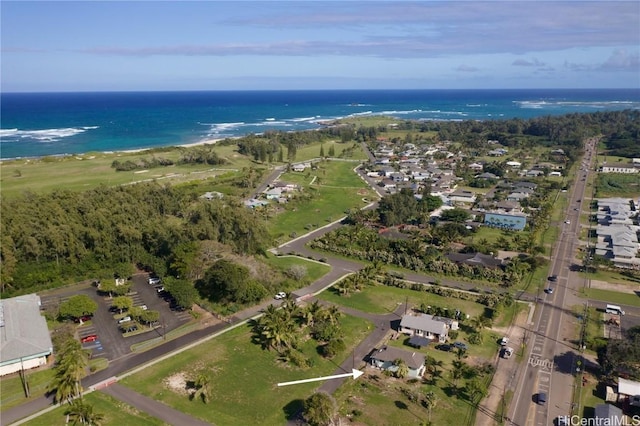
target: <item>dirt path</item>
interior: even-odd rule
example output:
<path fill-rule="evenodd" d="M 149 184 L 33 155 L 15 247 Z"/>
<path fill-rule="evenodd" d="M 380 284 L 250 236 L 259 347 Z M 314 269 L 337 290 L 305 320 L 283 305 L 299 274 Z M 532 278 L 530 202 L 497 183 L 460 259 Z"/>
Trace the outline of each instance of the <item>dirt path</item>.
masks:
<path fill-rule="evenodd" d="M 529 312 L 528 308 L 519 313 L 514 324 L 506 328 L 494 328 L 491 330 L 500 332 L 509 338 L 509 346 L 515 350 L 514 356 L 509 359 L 502 359 L 497 354 L 493 361 L 496 371 L 494 375 L 486 397 L 480 403 L 478 408 L 475 422 L 476 426 L 493 426 L 501 423 L 496 418 L 503 401 L 504 393 L 511 385 L 519 366 L 516 355 L 520 349 L 524 336 L 524 332 Z"/>

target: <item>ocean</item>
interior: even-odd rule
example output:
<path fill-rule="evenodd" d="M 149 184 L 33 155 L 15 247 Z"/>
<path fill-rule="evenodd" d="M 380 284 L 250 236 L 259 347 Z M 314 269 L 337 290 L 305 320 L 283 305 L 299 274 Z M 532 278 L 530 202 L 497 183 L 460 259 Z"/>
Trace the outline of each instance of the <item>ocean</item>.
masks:
<path fill-rule="evenodd" d="M 346 90 L 324 91 L 207 91 L 185 92 L 9 93 L 0 93 L 0 159 L 86 153 L 96 151 L 107 152 L 187 144 L 206 140 L 262 133 L 269 130 L 295 131 L 320 128 L 323 121 L 352 116 L 387 115 L 405 119 L 448 120 L 481 120 L 511 118 L 529 118 L 548 115 L 640 108 L 640 89 L 550 89 L 546 90 Z"/>

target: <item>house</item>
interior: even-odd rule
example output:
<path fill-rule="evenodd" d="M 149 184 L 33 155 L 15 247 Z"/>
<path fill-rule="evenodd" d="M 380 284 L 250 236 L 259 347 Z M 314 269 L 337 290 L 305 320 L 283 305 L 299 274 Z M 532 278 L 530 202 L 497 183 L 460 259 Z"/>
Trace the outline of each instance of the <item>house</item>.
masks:
<path fill-rule="evenodd" d="M 40 313 L 41 300 L 37 294 L 29 294 L 8 299 L 0 300 L 0 359 L 0 376 L 2 376 L 23 370 L 46 365 L 53 350 L 53 346 L 45 318 Z"/>
<path fill-rule="evenodd" d="M 293 164 L 291 167 L 293 171 L 298 172 L 302 172 L 307 168 L 311 168 L 311 163 L 307 162 L 303 163 L 301 163 Z"/>
<path fill-rule="evenodd" d="M 493 269 L 500 267 L 502 264 L 502 260 L 495 258 L 492 256 L 483 254 L 478 252 L 479 253 L 452 253 L 445 256 L 454 263 L 485 267 Z"/>
<path fill-rule="evenodd" d="M 605 404 L 599 404 L 595 406 L 593 421 L 595 422 L 587 424 L 604 425 L 622 425 L 626 424 L 624 420 L 624 415 L 621 409 L 611 404 Z M 586 420 L 591 420 L 589 419 L 583 419 Z"/>
<path fill-rule="evenodd" d="M 529 170 L 525 172 L 525 176 L 530 177 L 537 177 L 545 175 L 543 170 Z"/>
<path fill-rule="evenodd" d="M 282 189 L 278 188 L 273 188 L 264 192 L 265 197 L 269 200 L 277 199 L 281 197 L 282 195 Z"/>
<path fill-rule="evenodd" d="M 529 194 L 517 193 L 513 192 L 515 193 L 510 193 L 506 198 L 507 201 L 514 202 L 520 202 L 520 201 L 529 197 Z"/>
<path fill-rule="evenodd" d="M 445 342 L 448 337 L 448 329 L 457 329 L 457 322 L 453 323 L 443 320 L 443 318 L 427 314 L 421 314 L 419 315 L 403 315 L 398 331 L 404 334 L 421 336 L 432 340 L 436 340 L 441 343 Z"/>
<path fill-rule="evenodd" d="M 532 190 L 533 192 L 537 188 L 537 184 L 533 183 L 534 182 L 522 181 L 518 181 L 513 184 L 513 188 L 516 189 L 526 188 Z"/>
<path fill-rule="evenodd" d="M 371 366 L 387 371 L 394 372 L 398 370 L 397 361 L 400 360 L 404 362 L 407 366 L 409 371 L 407 376 L 410 378 L 420 378 L 423 374 L 425 370 L 425 358 L 422 354 L 414 352 L 410 352 L 397 348 L 388 346 L 384 346 L 379 349 L 374 349 L 368 358 Z"/>
<path fill-rule="evenodd" d="M 394 172 L 389 175 L 390 179 L 394 180 L 393 181 L 393 182 L 398 183 L 402 182 L 405 180 L 405 176 L 404 173 L 398 172 Z"/>
<path fill-rule="evenodd" d="M 244 201 L 244 205 L 249 208 L 253 208 L 253 209 L 265 206 L 269 204 L 269 202 L 264 200 L 261 200 L 253 198 L 253 199 L 246 200 Z"/>
<path fill-rule="evenodd" d="M 210 201 L 216 199 L 222 199 L 224 196 L 224 194 L 220 192 L 214 191 L 210 191 L 212 192 L 207 192 L 199 197 Z"/>
<path fill-rule="evenodd" d="M 483 169 L 483 165 L 479 163 L 472 163 L 467 167 L 471 170 L 476 171 L 482 171 Z"/>
<path fill-rule="evenodd" d="M 520 162 L 514 161 L 508 161 L 505 163 L 507 167 L 516 168 L 520 168 L 522 164 Z"/>
<path fill-rule="evenodd" d="M 619 377 L 618 380 L 618 402 L 627 403 L 632 406 L 640 407 L 640 382 L 630 380 Z"/>
<path fill-rule="evenodd" d="M 631 164 L 625 163 L 614 163 L 610 164 L 605 164 L 602 166 L 600 171 L 603 173 L 619 173 L 632 174 L 639 173 L 640 169 L 635 167 Z"/>
<path fill-rule="evenodd" d="M 549 177 L 560 177 L 562 176 L 561 172 L 555 171 L 553 171 L 548 174 Z"/>
<path fill-rule="evenodd" d="M 474 203 L 476 200 L 476 195 L 474 192 L 466 190 L 456 190 L 448 195 L 448 199 L 449 199 L 451 203 Z"/>
<path fill-rule="evenodd" d="M 477 179 L 496 179 L 499 177 L 495 175 L 495 174 L 487 172 L 485 172 L 474 177 Z"/>
<path fill-rule="evenodd" d="M 522 231 L 525 228 L 527 220 L 526 216 L 520 215 L 509 214 L 488 212 L 489 213 L 485 213 L 484 222 L 487 226 L 501 229 Z"/>

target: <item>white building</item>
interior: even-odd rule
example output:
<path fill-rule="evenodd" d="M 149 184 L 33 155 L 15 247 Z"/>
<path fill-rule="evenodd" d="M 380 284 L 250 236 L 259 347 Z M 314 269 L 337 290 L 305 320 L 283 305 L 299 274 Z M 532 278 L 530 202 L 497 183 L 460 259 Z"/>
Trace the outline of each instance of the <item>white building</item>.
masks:
<path fill-rule="evenodd" d="M 46 321 L 40 312 L 40 297 L 35 294 L 29 294 L 8 299 L 0 300 L 0 376 L 10 374 L 22 370 L 32 369 L 47 364 L 48 358 L 52 353 L 53 347 Z"/>

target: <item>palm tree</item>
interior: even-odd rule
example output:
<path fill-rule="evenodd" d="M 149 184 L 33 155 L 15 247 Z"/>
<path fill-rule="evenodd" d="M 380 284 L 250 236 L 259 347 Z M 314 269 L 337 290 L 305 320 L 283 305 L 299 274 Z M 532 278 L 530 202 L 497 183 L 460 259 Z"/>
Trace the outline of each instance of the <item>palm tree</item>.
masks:
<path fill-rule="evenodd" d="M 318 300 L 317 300 L 310 304 L 303 310 L 302 315 L 306 325 L 312 327 L 317 320 L 319 319 L 324 308 L 321 305 Z"/>
<path fill-rule="evenodd" d="M 431 422 L 431 415 L 432 409 L 436 407 L 438 400 L 438 398 L 436 394 L 432 391 L 426 391 L 424 395 L 424 404 L 428 411 L 429 417 L 428 416 L 429 425 Z"/>
<path fill-rule="evenodd" d="M 57 402 L 69 401 L 82 393 L 81 380 L 86 374 L 86 368 L 88 365 L 89 352 L 83 349 L 80 343 L 74 339 L 69 339 L 63 345 L 58 355 L 58 361 L 55 367 L 55 375 L 48 387 L 49 392 L 55 390 L 56 394 L 55 398 Z"/>
<path fill-rule="evenodd" d="M 67 423 L 70 418 L 73 419 L 72 425 L 77 425 L 79 424 L 91 426 L 98 426 L 105 417 L 101 414 L 93 411 L 93 406 L 83 401 L 82 398 L 80 398 L 70 402 L 68 409 L 63 413 L 67 416 Z"/>
<path fill-rule="evenodd" d="M 210 387 L 211 383 L 211 379 L 209 375 L 201 371 L 198 375 L 194 384 L 197 389 L 193 395 L 191 399 L 200 399 L 206 404 L 209 399 L 211 390 Z"/>
<path fill-rule="evenodd" d="M 393 363 L 397 368 L 395 375 L 398 378 L 404 378 L 408 375 L 409 371 L 409 369 L 405 361 L 401 359 L 395 359 Z"/>

